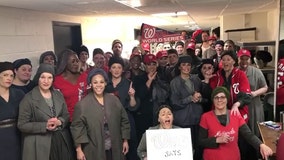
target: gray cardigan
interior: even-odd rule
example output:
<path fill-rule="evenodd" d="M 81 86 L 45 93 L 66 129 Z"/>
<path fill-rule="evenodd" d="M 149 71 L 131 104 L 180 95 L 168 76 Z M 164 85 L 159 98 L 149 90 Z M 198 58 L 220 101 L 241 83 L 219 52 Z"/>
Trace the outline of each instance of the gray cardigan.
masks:
<path fill-rule="evenodd" d="M 198 125 L 200 120 L 201 115 L 203 112 L 201 102 L 194 103 L 192 100 L 192 95 L 196 92 L 200 92 L 202 96 L 203 94 L 202 88 L 202 83 L 200 79 L 199 79 L 197 75 L 191 75 L 189 79 L 188 78 L 188 83 L 190 83 L 190 87 L 186 84 L 186 80 L 182 79 L 181 76 L 178 76 L 173 79 L 170 84 L 171 90 L 171 94 L 170 98 L 171 102 L 171 105 L 175 119 L 174 120 L 174 124 L 182 127 L 186 127 L 190 125 Z"/>

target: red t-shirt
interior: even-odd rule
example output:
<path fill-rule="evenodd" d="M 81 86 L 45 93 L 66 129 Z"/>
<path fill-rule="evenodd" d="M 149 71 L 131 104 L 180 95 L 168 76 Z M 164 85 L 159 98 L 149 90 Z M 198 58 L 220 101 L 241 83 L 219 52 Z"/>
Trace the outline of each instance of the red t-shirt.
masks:
<path fill-rule="evenodd" d="M 55 80 L 53 84 L 55 89 L 57 89 L 63 94 L 65 101 L 66 102 L 68 111 L 70 115 L 70 121 L 72 121 L 73 111 L 74 113 L 74 108 L 75 104 L 83 98 L 87 93 L 87 75 L 84 71 L 79 77 L 76 84 L 73 84 L 68 81 L 64 79 L 62 75 L 59 75 L 55 77 Z"/>
<path fill-rule="evenodd" d="M 226 134 L 230 135 L 230 142 L 225 144 L 219 144 L 219 148 L 206 148 L 204 149 L 203 158 L 207 160 L 240 160 L 240 154 L 238 146 L 238 137 L 239 127 L 246 123 L 245 122 L 244 119 L 240 116 L 235 116 L 230 114 L 229 121 L 229 123 L 225 126 L 221 125 L 219 121 L 212 110 L 211 112 L 204 113 L 201 118 L 200 125 L 202 127 L 208 130 L 208 137 L 217 137 L 223 135 L 221 134 Z M 227 112 L 230 113 L 230 111 Z"/>

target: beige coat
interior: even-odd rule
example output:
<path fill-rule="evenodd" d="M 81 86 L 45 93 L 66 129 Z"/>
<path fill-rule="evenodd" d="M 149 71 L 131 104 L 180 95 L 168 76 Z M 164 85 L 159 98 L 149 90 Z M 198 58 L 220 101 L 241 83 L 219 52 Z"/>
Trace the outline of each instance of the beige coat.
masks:
<path fill-rule="evenodd" d="M 80 144 L 87 160 L 106 160 L 105 154 L 104 137 L 103 122 L 104 112 L 101 106 L 95 98 L 92 92 L 75 105 L 75 109 L 73 115 L 73 120 L 70 129 L 76 146 Z M 122 139 L 130 139 L 130 126 L 126 111 L 116 96 L 105 93 L 104 96 L 104 106 L 106 115 L 108 122 L 109 129 L 111 137 L 111 141 L 113 160 L 123 160 L 122 147 Z"/>
<path fill-rule="evenodd" d="M 49 160 L 51 142 L 52 133 L 46 129 L 47 120 L 51 118 L 52 114 L 49 107 L 42 96 L 40 92 L 38 87 L 35 87 L 31 92 L 27 93 L 21 102 L 19 106 L 19 110 L 18 127 L 22 133 L 23 137 L 23 160 Z M 65 128 L 69 120 L 69 115 L 66 104 L 62 95 L 59 91 L 54 90 L 52 93 L 53 101 L 56 111 L 56 117 L 62 121 L 63 128 Z M 63 137 L 66 137 L 66 132 L 62 132 Z"/>

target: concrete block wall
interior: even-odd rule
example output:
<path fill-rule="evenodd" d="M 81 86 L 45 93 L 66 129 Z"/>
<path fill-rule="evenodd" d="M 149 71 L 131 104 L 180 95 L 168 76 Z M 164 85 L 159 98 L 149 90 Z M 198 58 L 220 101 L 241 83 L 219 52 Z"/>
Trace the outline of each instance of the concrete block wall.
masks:
<path fill-rule="evenodd" d="M 20 9 L 5 7 L 0 7 L 0 22 L 1 20 L 0 29 L 0 61 L 13 61 L 20 58 L 30 58 L 34 67 L 33 71 L 35 74 L 38 64 L 38 60 L 41 53 L 48 50 L 54 50 L 53 37 L 52 25 L 52 21 L 64 21 L 68 22 L 81 23 L 83 18 L 79 17 L 74 17 L 55 14 L 28 10 Z"/>

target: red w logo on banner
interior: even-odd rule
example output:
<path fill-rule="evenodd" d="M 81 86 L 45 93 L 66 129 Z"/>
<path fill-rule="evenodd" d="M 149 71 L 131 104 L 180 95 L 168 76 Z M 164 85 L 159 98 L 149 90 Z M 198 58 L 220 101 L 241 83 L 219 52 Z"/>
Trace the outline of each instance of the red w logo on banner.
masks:
<path fill-rule="evenodd" d="M 143 23 L 141 26 L 141 39 L 143 43 L 154 43 L 163 42 L 178 41 L 183 40 L 183 37 L 179 34 L 178 34 L 162 29 L 146 24 Z"/>

